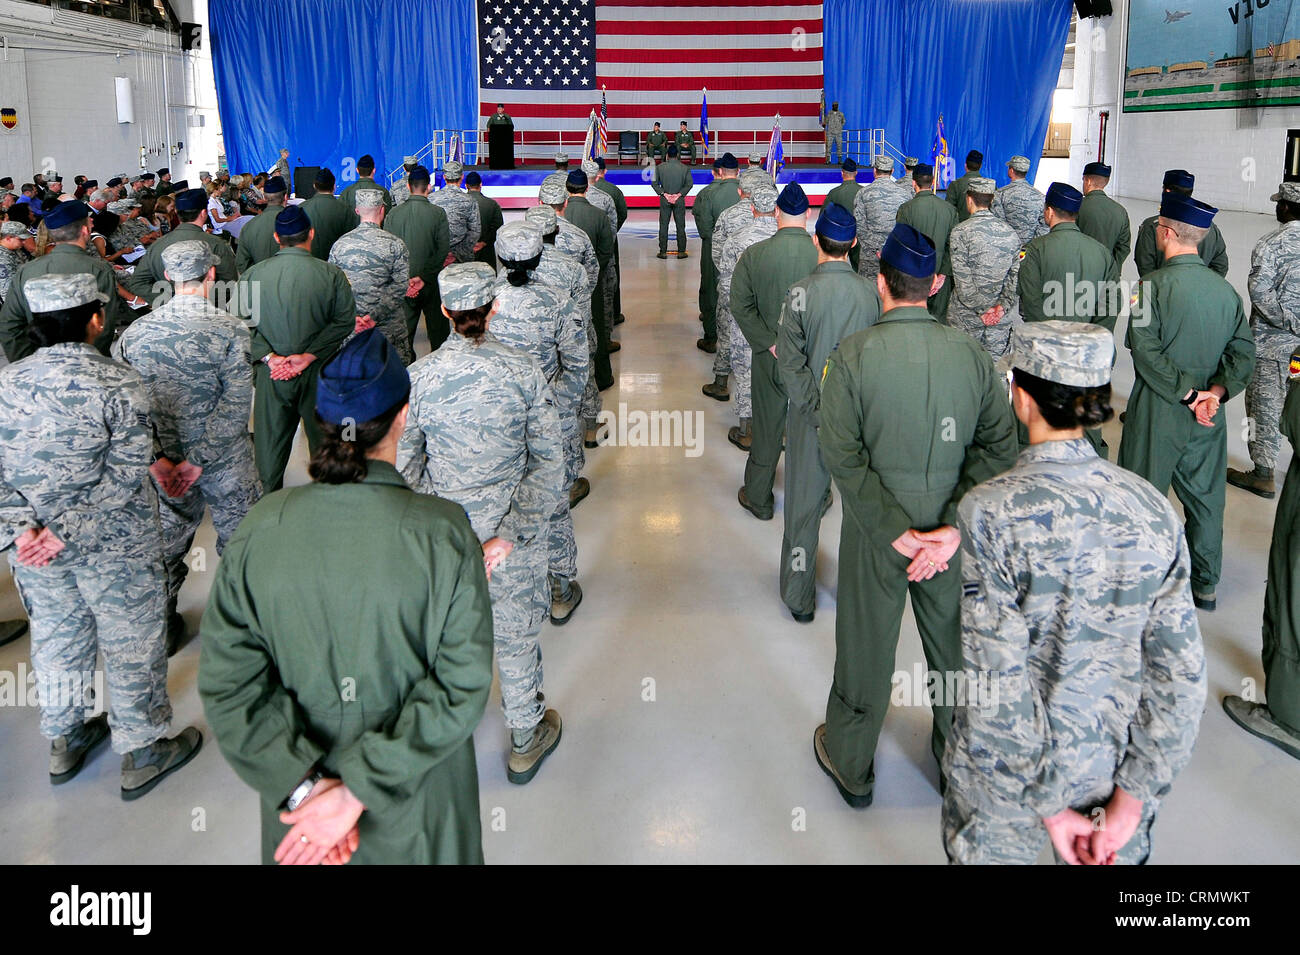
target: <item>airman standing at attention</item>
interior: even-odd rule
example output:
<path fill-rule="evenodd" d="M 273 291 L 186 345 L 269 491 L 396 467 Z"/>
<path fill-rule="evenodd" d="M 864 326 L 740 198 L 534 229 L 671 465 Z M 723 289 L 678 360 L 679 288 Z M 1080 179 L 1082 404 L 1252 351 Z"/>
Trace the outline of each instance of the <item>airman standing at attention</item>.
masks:
<path fill-rule="evenodd" d="M 382 229 L 385 212 L 382 195 L 376 190 L 359 190 L 354 197 L 360 224 L 336 242 L 331 252 L 329 262 L 341 269 L 348 278 L 359 315 L 368 315 L 393 346 L 403 364 L 414 362 L 414 352 L 408 336 L 404 301 L 410 288 L 410 255 L 403 239 Z"/>
<path fill-rule="evenodd" d="M 1104 191 L 1113 169 L 1102 162 L 1090 162 L 1083 168 L 1083 198 L 1078 217 L 1079 228 L 1085 235 L 1089 235 L 1111 251 L 1116 263 L 1117 276 L 1129 254 L 1131 246 L 1130 224 L 1127 211 Z"/>
<path fill-rule="evenodd" d="M 1031 165 L 1030 160 L 1023 156 L 1013 156 L 1007 163 L 1009 182 L 997 191 L 990 210 L 1013 227 L 1020 237 L 1022 244 L 1026 244 L 1032 239 L 1049 231 L 1049 226 L 1043 216 L 1045 196 L 1025 179 Z"/>
<path fill-rule="evenodd" d="M 714 260 L 713 237 L 714 227 L 721 213 L 741 200 L 737 176 L 738 162 L 732 153 L 726 153 L 714 161 L 715 180 L 696 195 L 692 211 L 701 240 L 701 273 L 698 299 L 704 336 L 697 341 L 697 347 L 708 353 L 716 353 L 718 345 L 717 310 L 718 296 L 718 270 Z"/>
<path fill-rule="evenodd" d="M 974 176 L 966 186 L 966 204 L 971 212 L 968 218 L 954 227 L 949 237 L 949 253 L 953 285 L 947 318 L 948 324 L 965 331 L 978 341 L 995 360 L 1001 358 L 1008 348 L 1015 315 L 1021 244 L 1018 234 L 1004 221 L 992 215 L 990 208 L 996 189 L 995 180 Z"/>
<path fill-rule="evenodd" d="M 930 300 L 929 307 L 939 321 L 946 321 L 947 306 L 951 290 L 951 264 L 949 256 L 948 240 L 951 231 L 960 219 L 952 207 L 933 191 L 934 171 L 930 164 L 918 163 L 913 172 L 914 196 L 899 208 L 896 219 L 898 223 L 911 225 L 928 238 L 935 247 L 938 269 L 943 283 Z"/>
<path fill-rule="evenodd" d="M 838 102 L 833 102 L 830 112 L 826 114 L 824 124 L 826 147 L 826 162 L 832 164 L 844 159 L 845 145 L 843 139 L 843 131 L 846 120 L 845 114 L 839 110 Z"/>
<path fill-rule="evenodd" d="M 1164 260 L 1160 253 L 1156 239 L 1156 231 L 1160 216 L 1157 214 L 1147 218 L 1140 226 L 1133 250 L 1134 260 L 1140 278 L 1163 266 Z M 1208 267 L 1217 274 L 1226 277 L 1229 267 L 1226 245 L 1217 225 L 1212 224 L 1197 252 Z M 1162 195 L 1173 193 L 1190 198 L 1194 191 L 1195 177 L 1186 170 L 1177 169 L 1166 171 L 1163 178 Z"/>
<path fill-rule="evenodd" d="M 858 193 L 863 187 L 857 180 L 858 165 L 852 158 L 846 158 L 840 166 L 842 181 L 827 194 L 825 202 L 838 205 L 852 216 L 854 212 L 854 202 Z M 855 271 L 859 271 L 859 260 L 860 248 L 856 238 L 850 252 L 848 261 Z"/>
<path fill-rule="evenodd" d="M 445 187 L 435 192 L 429 197 L 429 201 L 439 206 L 446 212 L 450 230 L 451 246 L 450 250 L 456 261 L 461 263 L 473 261 L 479 246 L 481 234 L 481 220 L 478 205 L 460 186 L 463 174 L 463 164 L 453 160 L 444 164 Z"/>
<path fill-rule="evenodd" d="M 370 154 L 362 156 L 357 162 L 356 171 L 359 177 L 347 186 L 340 196 L 340 200 L 354 215 L 352 226 L 356 225 L 355 212 L 356 208 L 355 197 L 357 191 L 363 189 L 380 191 L 383 195 L 385 208 L 391 209 L 393 202 L 389 191 L 374 180 L 375 160 Z"/>
<path fill-rule="evenodd" d="M 408 182 L 411 171 L 419 162 L 417 156 L 407 155 L 403 161 L 403 175 L 393 182 L 390 192 L 391 201 L 395 207 L 405 201 L 410 195 Z"/>
<path fill-rule="evenodd" d="M 287 186 L 284 180 L 277 175 L 268 179 L 263 190 L 267 201 L 266 208 L 243 226 L 239 236 L 239 246 L 236 256 L 236 269 L 241 274 L 254 264 L 270 257 L 280 250 L 275 238 L 275 218 L 285 206 Z"/>
<path fill-rule="evenodd" d="M 314 195 L 300 205 L 311 222 L 314 236 L 310 254 L 322 261 L 327 261 L 335 241 L 352 228 L 353 212 L 332 194 L 336 184 L 335 175 L 327 168 L 322 168 L 317 174 L 314 181 Z"/>
<path fill-rule="evenodd" d="M 424 313 L 426 330 L 432 349 L 436 350 L 447 337 L 449 326 L 439 307 L 437 280 L 450 251 L 450 233 L 447 215 L 441 207 L 428 201 L 431 179 L 429 171 L 418 163 L 408 174 L 409 197 L 384 216 L 384 230 L 401 239 L 406 246 L 410 257 L 410 281 L 402 302 L 407 338 L 413 348 L 420 315 Z"/>
<path fill-rule="evenodd" d="M 476 171 L 472 171 L 463 178 L 467 193 L 479 207 L 480 217 L 480 235 L 479 242 L 482 246 L 475 255 L 475 260 L 489 265 L 495 269 L 497 264 L 494 247 L 496 235 L 504 223 L 503 209 L 498 202 L 483 193 L 481 175 Z"/>
<path fill-rule="evenodd" d="M 980 176 L 980 172 L 982 168 L 983 154 L 977 150 L 971 150 L 966 157 L 964 174 L 952 182 L 946 189 L 945 198 L 957 214 L 959 222 L 964 222 L 969 216 L 965 201 L 966 193 L 971 180 Z"/>
<path fill-rule="evenodd" d="M 859 247 L 859 274 L 871 278 L 878 274 L 880 252 L 897 221 L 898 210 L 909 199 L 892 179 L 894 160 L 883 153 L 872 160 L 876 178 L 858 192 L 854 200 L 854 209 Z"/>
<path fill-rule="evenodd" d="M 668 227 L 670 218 L 676 223 L 677 255 L 678 260 L 688 257 L 685 224 L 686 199 L 694 186 L 690 170 L 678 160 L 679 149 L 678 145 L 669 145 L 667 160 L 655 168 L 652 185 L 659 198 L 659 250 L 657 258 L 667 259 Z"/>

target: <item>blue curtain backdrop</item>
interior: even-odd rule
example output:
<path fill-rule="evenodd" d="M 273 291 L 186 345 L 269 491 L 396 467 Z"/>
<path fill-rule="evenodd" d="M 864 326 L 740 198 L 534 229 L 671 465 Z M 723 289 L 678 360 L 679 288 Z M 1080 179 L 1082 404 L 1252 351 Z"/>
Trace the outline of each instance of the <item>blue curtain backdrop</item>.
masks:
<path fill-rule="evenodd" d="M 905 153 L 929 160 L 939 115 L 943 113 L 946 137 L 960 176 L 967 151 L 977 149 L 985 155 L 984 174 L 1006 184 L 1006 160 L 1016 153 L 1030 158 L 1032 182 L 1045 139 L 1071 15 L 1070 0 L 824 0 L 824 83 L 827 101 L 838 100 L 850 128 L 884 128 L 886 139 Z"/>
<path fill-rule="evenodd" d="M 378 179 L 432 139 L 435 128 L 475 129 L 478 120 L 477 49 L 474 0 L 275 0 L 209 0 L 209 26 L 218 101 L 228 165 L 232 172 L 264 172 L 275 163 L 283 146 L 290 150 L 290 164 L 329 166 L 342 183 L 345 163 L 369 152 L 376 159 Z"/>

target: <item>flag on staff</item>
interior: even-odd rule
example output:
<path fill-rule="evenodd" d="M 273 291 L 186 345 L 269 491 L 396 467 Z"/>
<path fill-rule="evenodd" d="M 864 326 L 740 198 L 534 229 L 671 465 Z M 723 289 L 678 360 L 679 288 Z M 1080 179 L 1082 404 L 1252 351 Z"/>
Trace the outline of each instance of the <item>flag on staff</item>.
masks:
<path fill-rule="evenodd" d="M 598 130 L 598 144 L 599 156 L 602 157 L 606 154 L 608 145 L 608 133 L 606 91 L 602 86 L 602 96 Z"/>
<path fill-rule="evenodd" d="M 777 114 L 771 133 L 765 167 L 775 182 L 783 163 L 783 151 L 781 117 Z"/>
<path fill-rule="evenodd" d="M 608 113 L 618 115 L 620 130 L 648 129 L 658 119 L 670 131 L 701 107 L 696 97 L 707 85 L 710 135 L 728 144 L 752 143 L 754 132 L 769 128 L 773 114 L 782 113 L 787 147 L 800 156 L 822 156 L 825 138 L 818 116 L 820 90 L 823 86 L 823 0 L 786 0 L 740 4 L 735 0 L 673 0 L 662 4 L 633 0 L 476 0 L 480 125 L 504 102 L 516 128 L 529 141 L 555 141 L 559 132 L 573 145 L 585 130 L 595 92 L 605 87 Z M 718 148 L 710 138 L 710 155 Z"/>
<path fill-rule="evenodd" d="M 588 124 L 583 153 L 584 159 L 588 158 L 595 159 L 596 155 L 595 151 L 597 143 L 597 116 L 593 109 L 589 114 Z"/>
<path fill-rule="evenodd" d="M 703 157 L 707 158 L 709 154 L 709 149 L 708 145 L 709 141 L 708 113 L 707 94 L 707 87 L 703 88 L 700 121 L 700 128 L 703 144 Z"/>
<path fill-rule="evenodd" d="M 453 132 L 450 138 L 448 148 L 448 160 L 458 162 L 464 165 L 465 159 L 464 145 L 460 132 Z"/>
<path fill-rule="evenodd" d="M 932 145 L 931 162 L 935 175 L 934 182 L 934 190 L 946 189 L 955 177 L 944 128 L 943 114 L 938 117 L 936 136 Z"/>
<path fill-rule="evenodd" d="M 819 108 L 819 124 L 823 127 L 825 127 L 826 118 L 825 105 L 825 95 L 824 88 L 821 93 Z"/>

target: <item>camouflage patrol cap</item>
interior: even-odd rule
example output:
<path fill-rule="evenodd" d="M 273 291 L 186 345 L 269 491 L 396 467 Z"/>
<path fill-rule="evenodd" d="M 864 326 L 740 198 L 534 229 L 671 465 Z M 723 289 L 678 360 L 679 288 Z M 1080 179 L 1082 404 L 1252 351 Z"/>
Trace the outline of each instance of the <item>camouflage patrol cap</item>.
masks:
<path fill-rule="evenodd" d="M 463 172 L 463 167 L 461 163 L 454 160 L 444 162 L 443 170 L 445 178 L 449 181 L 459 180 Z"/>
<path fill-rule="evenodd" d="M 539 190 L 538 198 L 541 203 L 552 206 L 564 204 L 569 197 L 565 180 L 558 177 L 544 180 Z"/>
<path fill-rule="evenodd" d="M 974 177 L 968 180 L 967 193 L 986 194 L 991 195 L 995 193 L 997 188 L 995 180 L 985 177 Z"/>
<path fill-rule="evenodd" d="M 1270 197 L 1270 201 L 1274 202 L 1283 201 L 1300 204 L 1300 182 L 1284 182 L 1279 185 L 1278 192 L 1274 194 Z"/>
<path fill-rule="evenodd" d="M 581 171 L 590 179 L 594 178 L 600 173 L 600 168 L 593 159 L 588 158 L 583 160 L 581 164 Z"/>
<path fill-rule="evenodd" d="M 764 153 L 758 150 L 754 150 L 749 153 L 748 157 L 748 161 L 751 165 L 756 166 L 762 162 L 764 158 Z"/>
<path fill-rule="evenodd" d="M 750 167 L 740 173 L 738 180 L 738 185 L 740 190 L 747 195 L 751 193 L 752 189 L 757 185 L 763 182 L 772 183 L 771 177 L 764 171 L 755 167 Z"/>
<path fill-rule="evenodd" d="M 107 204 L 107 211 L 111 212 L 120 216 L 125 215 L 135 209 L 140 208 L 140 203 L 134 199 L 123 199 Z"/>
<path fill-rule="evenodd" d="M 25 237 L 30 235 L 29 229 L 19 221 L 5 221 L 0 226 L 0 237 L 13 237 L 18 236 Z"/>
<path fill-rule="evenodd" d="M 1007 163 L 1010 168 L 1021 173 L 1027 173 L 1030 168 L 1030 160 L 1024 156 L 1017 155 L 1010 158 Z"/>
<path fill-rule="evenodd" d="M 894 161 L 892 157 L 883 154 L 875 157 L 873 161 L 873 168 L 878 171 L 888 173 L 892 173 L 894 166 Z"/>
<path fill-rule="evenodd" d="M 1009 352 L 999 361 L 998 370 L 1002 373 L 1014 368 L 1044 380 L 1075 387 L 1097 387 L 1110 383 L 1114 353 L 1114 334 L 1102 326 L 1072 321 L 1050 320 L 1017 325 L 1012 330 Z"/>
<path fill-rule="evenodd" d="M 355 192 L 355 205 L 357 209 L 371 209 L 380 207 L 384 205 L 384 196 L 381 191 L 372 189 L 362 189 Z"/>
<path fill-rule="evenodd" d="M 536 224 L 542 231 L 544 235 L 548 235 L 556 230 L 558 226 L 558 217 L 552 205 L 543 205 L 528 208 L 525 212 L 524 221 Z"/>
<path fill-rule="evenodd" d="M 920 161 L 917 157 L 908 156 L 904 158 L 903 164 L 906 169 L 911 169 L 917 166 Z"/>
<path fill-rule="evenodd" d="M 198 280 L 204 277 L 217 260 L 213 251 L 206 241 L 195 239 L 176 242 L 166 247 L 161 253 L 161 257 L 165 273 L 173 282 Z"/>
<path fill-rule="evenodd" d="M 543 238 L 541 230 L 537 224 L 525 221 L 511 223 L 504 226 L 497 233 L 494 248 L 499 259 L 509 262 L 525 262 L 538 256 L 542 253 Z"/>
<path fill-rule="evenodd" d="M 110 297 L 97 288 L 95 276 L 85 273 L 73 274 L 49 274 L 30 280 L 22 287 L 32 313 L 44 313 L 72 308 L 92 302 L 105 303 Z"/>
<path fill-rule="evenodd" d="M 765 175 L 755 181 L 749 194 L 751 203 L 760 213 L 771 213 L 775 211 L 778 199 L 778 194 L 775 184 Z"/>
<path fill-rule="evenodd" d="M 438 283 L 442 304 L 449 310 L 464 311 L 477 308 L 493 300 L 497 276 L 495 271 L 490 265 L 480 262 L 454 263 L 446 268 L 438 275 Z"/>
<path fill-rule="evenodd" d="M 403 166 L 411 166 L 417 164 L 419 160 L 416 156 L 410 155 L 406 155 L 403 160 Z"/>

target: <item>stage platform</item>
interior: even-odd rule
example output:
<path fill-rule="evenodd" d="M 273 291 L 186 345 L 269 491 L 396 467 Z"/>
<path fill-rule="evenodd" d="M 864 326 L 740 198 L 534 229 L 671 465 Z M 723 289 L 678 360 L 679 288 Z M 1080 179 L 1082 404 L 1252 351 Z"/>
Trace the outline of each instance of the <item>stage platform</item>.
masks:
<path fill-rule="evenodd" d="M 536 204 L 538 189 L 543 180 L 556 169 L 538 165 L 532 165 L 511 170 L 491 170 L 481 166 L 472 168 L 482 177 L 484 193 L 499 202 L 503 208 L 525 208 Z M 813 205 L 820 205 L 827 193 L 843 180 L 838 165 L 797 164 L 783 168 L 778 176 L 778 185 L 782 186 L 792 180 L 797 180 L 804 189 Z M 660 202 L 650 183 L 648 169 L 627 165 L 609 164 L 605 177 L 624 192 L 629 206 L 633 208 L 657 207 Z M 690 206 L 696 193 L 713 178 L 710 166 L 692 166 L 691 170 L 695 188 L 687 201 Z M 872 179 L 871 170 L 860 170 L 858 180 L 864 184 Z"/>

